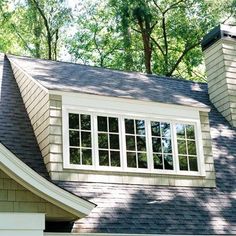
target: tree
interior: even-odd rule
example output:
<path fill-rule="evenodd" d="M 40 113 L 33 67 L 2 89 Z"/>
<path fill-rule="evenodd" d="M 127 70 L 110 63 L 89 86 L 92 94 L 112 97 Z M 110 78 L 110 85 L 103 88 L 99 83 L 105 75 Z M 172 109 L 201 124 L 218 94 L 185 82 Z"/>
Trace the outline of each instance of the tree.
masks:
<path fill-rule="evenodd" d="M 124 16 L 128 22 L 129 26 L 133 31 L 132 33 L 140 34 L 142 42 L 146 73 L 156 73 L 171 76 L 178 73 L 178 71 L 181 67 L 189 72 L 191 71 L 191 68 L 197 65 L 201 62 L 202 55 L 198 47 L 203 36 L 205 34 L 214 26 L 218 24 L 221 16 L 220 12 L 220 8 L 215 6 L 214 1 L 177 0 L 173 1 L 167 0 L 110 0 L 111 4 L 115 8 L 121 19 L 121 23 Z M 190 65 L 186 59 L 189 57 L 191 50 L 195 58 Z M 122 14 L 124 1 L 126 3 L 128 14 Z"/>
<path fill-rule="evenodd" d="M 65 4 L 65 0 L 51 0 L 47 1 L 43 0 L 28 0 L 26 1 L 19 1 L 14 4 L 14 8 L 11 12 L 7 8 L 8 2 L 5 3 L 5 9 L 2 8 L 2 12 L 1 16 L 4 18 L 5 24 L 18 39 L 17 41 L 20 47 L 24 48 L 25 52 L 35 57 L 39 57 L 56 60 L 58 52 L 58 45 L 60 38 L 61 30 L 67 25 L 68 25 L 71 19 L 71 11 Z"/>

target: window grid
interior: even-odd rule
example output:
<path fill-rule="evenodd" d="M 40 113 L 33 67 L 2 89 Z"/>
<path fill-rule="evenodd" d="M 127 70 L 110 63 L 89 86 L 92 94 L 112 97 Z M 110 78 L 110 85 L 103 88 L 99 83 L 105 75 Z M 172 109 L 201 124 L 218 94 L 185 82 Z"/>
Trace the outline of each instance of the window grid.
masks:
<path fill-rule="evenodd" d="M 172 170 L 174 169 L 173 160 L 173 148 L 171 134 L 172 136 L 172 127 L 170 123 L 157 121 L 150 121 L 151 131 L 152 152 L 153 153 L 152 157 L 154 165 L 153 167 L 154 169 L 163 170 Z M 165 140 L 169 140 L 169 144 L 170 146 L 171 152 L 169 152 L 165 151 L 164 146 L 164 142 Z M 158 151 L 155 151 L 155 146 L 154 140 L 158 140 L 159 138 L 160 142 L 160 148 L 162 148 Z M 166 124 L 169 128 L 169 135 L 165 136 L 163 134 L 163 126 L 165 126 Z M 155 168 L 155 158 L 161 159 L 160 166 Z M 155 126 L 158 127 L 159 130 L 159 135 L 157 134 L 155 135 L 153 130 Z M 168 158 L 170 162 L 173 162 L 170 165 L 168 162 Z"/>
<path fill-rule="evenodd" d="M 72 131 L 79 132 L 79 146 L 70 145 L 70 139 L 69 142 L 69 149 L 78 149 L 79 151 L 80 159 L 79 163 L 74 163 L 77 165 L 86 166 L 83 163 L 83 155 L 82 150 L 90 150 L 92 163 L 88 165 L 95 167 L 95 166 L 99 167 L 99 150 L 108 151 L 109 155 L 109 165 L 107 167 L 112 169 L 111 162 L 111 151 L 118 151 L 120 158 L 120 166 L 117 168 L 121 168 L 124 170 L 137 169 L 144 171 L 149 169 L 151 171 L 166 171 L 164 164 L 163 159 L 164 154 L 172 155 L 173 169 L 168 169 L 166 170 L 177 172 L 183 172 L 180 167 L 180 162 L 179 158 L 181 155 L 187 157 L 187 170 L 185 171 L 198 172 L 199 170 L 199 161 L 197 151 L 198 153 L 198 146 L 196 142 L 196 129 L 195 125 L 189 125 L 188 122 L 183 124 L 185 127 L 185 132 L 183 138 L 178 137 L 176 129 L 178 123 L 173 122 L 155 121 L 161 123 L 170 123 L 170 139 L 171 143 L 172 151 L 169 153 L 164 152 L 163 147 L 162 139 L 164 138 L 161 131 L 160 136 L 156 135 L 152 135 L 151 124 L 152 120 L 142 118 L 142 119 L 127 118 L 122 116 L 106 116 L 107 124 L 107 132 L 103 131 L 98 131 L 97 118 L 100 116 L 96 114 L 88 114 L 85 112 L 80 113 L 71 113 L 79 116 L 79 128 L 73 128 L 69 127 L 69 132 Z M 108 134 L 108 148 L 99 148 L 98 143 L 98 134 Z M 88 115 L 90 118 L 90 130 L 82 129 L 81 124 L 81 115 Z M 111 148 L 110 140 L 109 135 L 119 135 L 119 149 L 115 149 Z M 154 163 L 153 159 L 155 154 L 161 154 L 162 158 L 163 168 L 161 169 L 154 168 Z M 109 117 L 118 118 L 118 132 L 111 132 L 110 130 Z M 128 167 L 127 152 L 135 153 L 136 168 Z M 91 146 L 87 147 L 82 145 L 82 133 L 87 133 L 91 134 Z M 153 151 L 152 142 L 153 138 L 161 138 L 161 152 L 157 152 Z M 126 133 L 125 120 L 133 120 L 134 124 L 134 134 Z M 135 146 L 135 150 L 127 150 L 126 136 L 130 136 L 134 137 Z M 147 155 L 145 161 L 147 166 L 144 168 L 139 168 L 139 162 L 138 155 L 139 153 Z M 137 132 L 136 121 L 144 121 L 144 134 L 140 134 Z M 186 155 L 179 153 L 178 140 L 186 141 L 185 142 Z M 138 140 L 137 142 L 138 137 L 144 137 L 145 143 L 145 151 L 138 150 Z M 188 126 L 192 126 L 194 131 L 194 138 L 187 138 L 186 127 Z M 190 141 L 194 142 L 195 155 L 189 154 L 188 142 L 192 142 Z M 190 164 L 190 158 L 195 158 L 197 169 L 191 169 Z M 96 119 L 95 126 L 93 124 Z"/>
<path fill-rule="evenodd" d="M 146 128 L 146 124 L 145 120 L 133 119 L 129 118 L 125 118 L 125 130 L 126 150 L 126 154 L 127 164 L 127 168 L 146 169 L 148 168 L 147 155 L 147 145 Z M 134 150 L 130 149 L 128 149 L 127 141 L 129 137 L 133 137 L 134 141 Z M 145 150 L 143 151 L 138 149 L 138 139 L 140 139 L 140 141 L 143 139 L 145 143 Z M 133 133 L 131 132 L 126 132 L 127 128 L 126 124 L 129 122 L 132 121 L 133 125 Z M 138 132 L 138 128 L 137 124 L 140 123 L 138 122 L 143 123 L 143 134 L 139 134 Z M 132 152 L 135 156 L 135 167 L 133 162 L 133 164 L 129 163 L 129 159 L 130 160 L 132 156 L 131 157 Z M 144 161 L 142 161 L 142 158 L 144 158 Z"/>
<path fill-rule="evenodd" d="M 193 125 L 180 124 L 176 124 L 177 138 L 177 143 L 178 157 L 179 167 L 180 171 L 198 171 L 197 149 L 196 143 L 195 130 Z M 184 136 L 182 137 L 178 137 L 178 129 L 180 126 L 184 127 Z M 181 145 L 178 144 L 182 141 L 183 142 L 185 147 L 184 150 L 186 151 L 179 150 L 181 149 Z M 190 139 L 188 136 L 188 132 L 187 131 L 189 127 L 191 129 L 193 133 L 190 135 Z M 192 146 L 194 154 L 190 154 L 190 150 L 191 148 L 190 144 L 192 145 L 193 142 L 193 146 Z M 193 163 L 192 167 L 190 164 L 190 159 L 192 159 Z M 192 138 L 191 136 L 192 134 Z M 184 160 L 185 158 L 185 162 Z"/>
<path fill-rule="evenodd" d="M 120 144 L 120 132 L 119 119 L 115 117 L 107 116 L 97 116 L 97 131 L 98 137 L 97 135 L 98 140 L 98 152 L 99 162 L 98 160 L 99 166 L 120 167 L 121 166 Z M 108 165 L 100 165 L 100 153 L 99 151 L 106 151 L 108 154 Z M 107 135 L 107 148 L 99 147 L 99 134 L 103 134 Z M 100 131 L 99 128 L 99 118 L 106 118 L 106 126 L 107 131 Z M 118 148 L 111 148 L 111 142 L 110 140 L 112 136 L 111 135 L 119 136 L 118 137 Z M 110 120 L 112 119 L 116 119 L 117 121 L 117 132 L 113 132 L 109 130 L 113 129 L 111 127 Z M 119 158 L 118 157 L 119 161 L 118 160 L 117 164 L 112 163 L 111 152 L 118 154 Z"/>
<path fill-rule="evenodd" d="M 70 163 L 72 162 L 73 164 L 86 165 L 92 165 L 92 141 L 91 122 L 91 116 L 86 114 L 78 114 L 70 113 L 69 116 L 71 115 L 72 118 L 73 115 L 78 118 L 76 122 L 78 127 L 79 128 L 70 128 L 70 124 L 69 127 L 69 136 L 75 132 L 75 134 L 78 133 L 78 134 L 73 137 L 75 138 L 79 137 L 79 140 L 75 140 L 78 142 L 78 145 L 71 145 L 71 140 L 69 140 L 70 158 Z M 82 129 L 81 123 L 82 121 L 82 116 L 86 116 L 89 117 L 90 122 L 89 123 L 90 129 Z M 82 137 L 82 133 L 87 133 L 90 141 L 90 146 L 83 145 L 83 141 L 84 137 Z M 89 150 L 90 156 L 90 158 L 88 153 L 87 154 L 87 161 L 86 158 L 86 151 L 87 153 Z M 69 119 L 69 124 L 70 122 L 70 117 Z"/>

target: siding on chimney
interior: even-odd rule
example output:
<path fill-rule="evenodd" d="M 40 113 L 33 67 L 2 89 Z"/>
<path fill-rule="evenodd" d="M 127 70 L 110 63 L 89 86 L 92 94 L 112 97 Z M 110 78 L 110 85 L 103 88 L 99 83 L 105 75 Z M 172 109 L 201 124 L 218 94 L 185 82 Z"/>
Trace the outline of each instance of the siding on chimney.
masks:
<path fill-rule="evenodd" d="M 208 80 L 208 86 L 209 96 L 211 101 L 222 115 L 227 119 L 232 126 L 236 127 L 236 41 L 233 39 L 229 39 L 225 38 L 219 40 L 204 51 L 205 56 L 206 72 Z"/>

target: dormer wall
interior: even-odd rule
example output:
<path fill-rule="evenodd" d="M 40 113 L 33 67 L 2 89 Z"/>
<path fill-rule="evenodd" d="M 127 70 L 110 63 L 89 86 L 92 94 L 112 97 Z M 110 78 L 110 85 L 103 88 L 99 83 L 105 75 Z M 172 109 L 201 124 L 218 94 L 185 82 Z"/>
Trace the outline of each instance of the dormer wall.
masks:
<path fill-rule="evenodd" d="M 27 112 L 36 138 L 45 164 L 50 175 L 53 170 L 58 169 L 62 170 L 62 166 L 58 166 L 55 162 L 62 161 L 62 139 L 61 116 L 61 96 L 57 95 L 50 95 L 47 89 L 42 86 L 37 81 L 33 79 L 15 63 L 10 61 L 12 69 L 22 97 Z"/>

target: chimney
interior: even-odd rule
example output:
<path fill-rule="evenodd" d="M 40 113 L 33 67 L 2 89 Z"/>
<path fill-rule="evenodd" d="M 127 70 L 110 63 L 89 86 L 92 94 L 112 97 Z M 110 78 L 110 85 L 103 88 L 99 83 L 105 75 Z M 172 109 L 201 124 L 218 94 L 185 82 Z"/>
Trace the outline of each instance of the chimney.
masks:
<path fill-rule="evenodd" d="M 203 38 L 202 43 L 202 47 L 204 54 L 205 59 L 206 71 L 208 83 L 208 90 L 209 96 L 211 101 L 217 109 L 229 122 L 233 127 L 236 127 L 236 26 L 228 25 L 222 25 L 222 24 L 211 31 Z"/>

